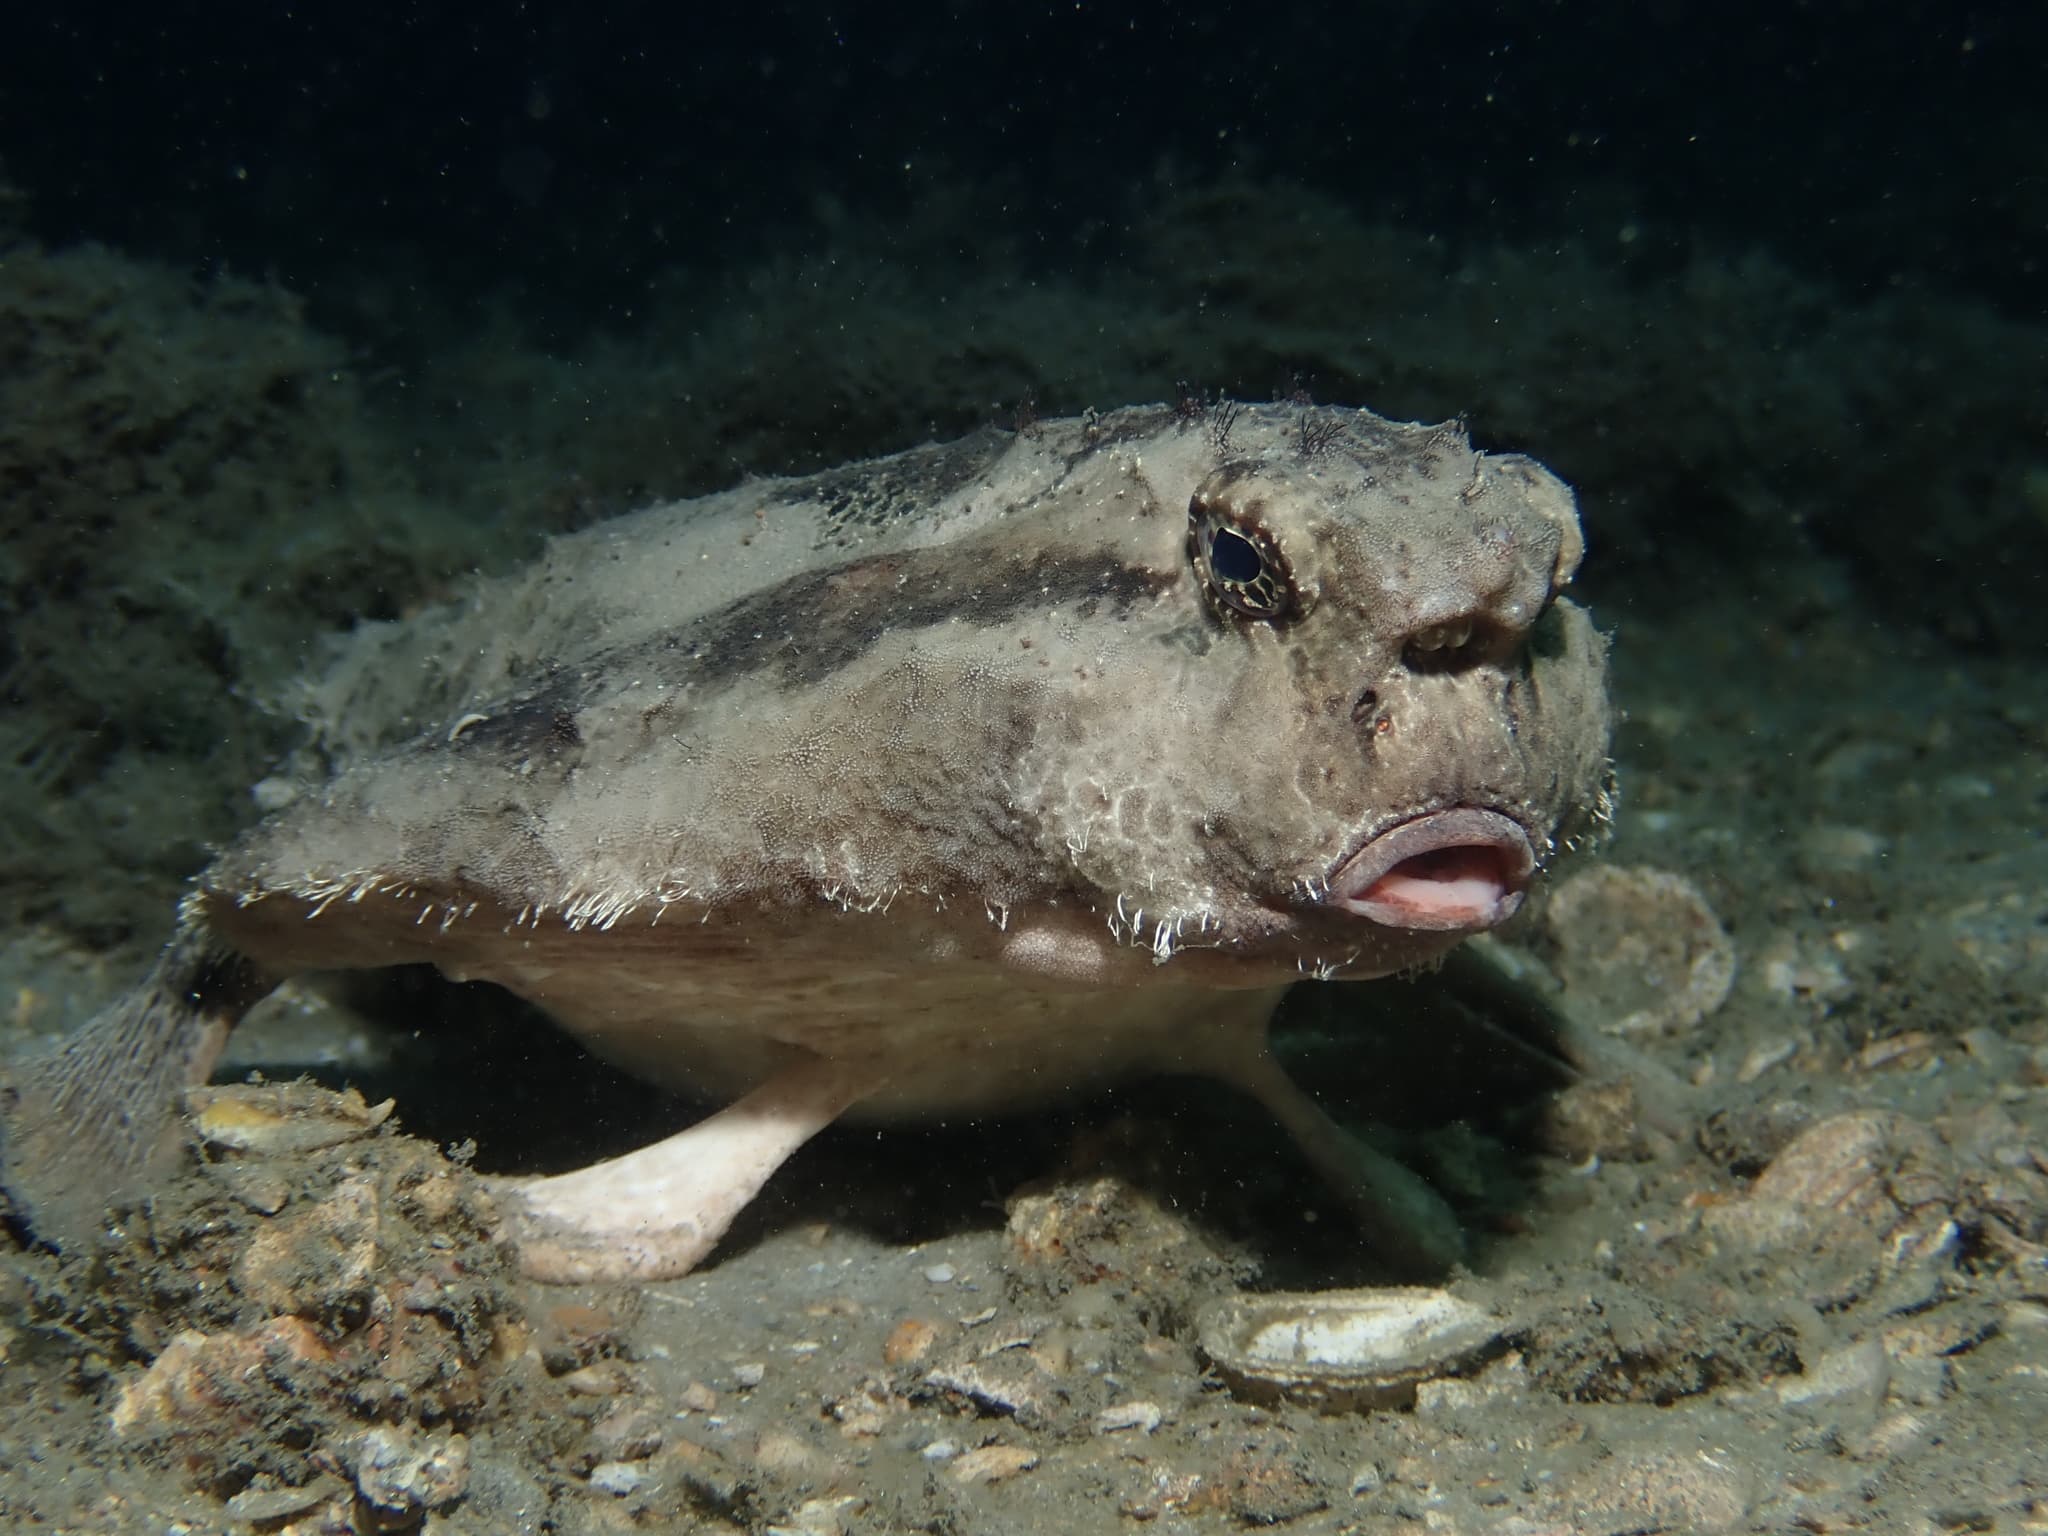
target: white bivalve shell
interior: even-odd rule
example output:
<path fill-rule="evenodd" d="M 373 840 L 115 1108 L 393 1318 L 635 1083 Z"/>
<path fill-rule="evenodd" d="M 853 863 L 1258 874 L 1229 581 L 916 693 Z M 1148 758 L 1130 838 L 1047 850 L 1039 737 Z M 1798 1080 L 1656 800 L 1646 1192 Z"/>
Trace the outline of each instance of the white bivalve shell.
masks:
<path fill-rule="evenodd" d="M 1265 1404 L 1292 1400 L 1332 1411 L 1407 1405 L 1419 1383 L 1466 1369 L 1499 1342 L 1504 1324 L 1486 1309 L 1437 1288 L 1393 1287 L 1225 1297 L 1203 1308 L 1196 1321 L 1200 1348 L 1236 1395 Z"/>

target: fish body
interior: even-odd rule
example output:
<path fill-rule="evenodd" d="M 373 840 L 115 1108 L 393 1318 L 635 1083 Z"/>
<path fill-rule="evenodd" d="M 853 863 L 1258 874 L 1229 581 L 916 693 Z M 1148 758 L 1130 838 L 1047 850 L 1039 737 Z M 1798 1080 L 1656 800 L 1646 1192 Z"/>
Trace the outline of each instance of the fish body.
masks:
<path fill-rule="evenodd" d="M 534 1272 L 564 1278 L 686 1270 L 794 1145 L 843 1112 L 886 1118 L 1004 1110 L 1142 1071 L 1212 1071 L 1260 1096 L 1361 1206 L 1428 1262 L 1456 1250 L 1455 1226 L 1421 1186 L 1349 1141 L 1270 1063 L 1263 1032 L 1281 989 L 1301 976 L 1363 979 L 1419 965 L 1511 914 L 1540 870 L 1605 812 L 1609 723 L 1603 638 L 1564 595 L 1583 548 L 1570 490 L 1530 459 L 1475 451 L 1459 426 L 1414 426 L 1337 408 L 1224 405 L 1200 413 L 1158 406 L 1067 419 L 643 510 L 557 541 L 532 566 L 404 623 L 365 627 L 304 696 L 323 770 L 200 875 L 158 974 L 53 1059 L 17 1071 L 6 1107 L 8 1185 L 34 1211 L 38 1147 L 78 1115 L 118 1100 L 124 1167 L 157 1142 L 158 1104 L 198 1073 L 249 996 L 299 971 L 431 962 L 455 978 L 490 980 L 535 1003 L 597 1051 L 646 1076 L 733 1103 L 667 1142 L 575 1174 L 501 1185 L 509 1232 Z"/>

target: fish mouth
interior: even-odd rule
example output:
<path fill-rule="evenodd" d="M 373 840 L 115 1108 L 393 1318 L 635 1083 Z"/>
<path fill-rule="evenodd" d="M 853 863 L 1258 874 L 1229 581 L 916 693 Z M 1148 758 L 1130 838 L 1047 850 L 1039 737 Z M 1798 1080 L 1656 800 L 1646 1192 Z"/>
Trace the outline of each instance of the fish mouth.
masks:
<path fill-rule="evenodd" d="M 1480 931 L 1501 924 L 1517 910 L 1537 864 L 1528 836 L 1518 823 L 1499 812 L 1472 807 L 1456 807 L 1420 815 L 1380 833 L 1342 863 L 1330 879 L 1324 903 L 1390 928 L 1435 932 Z"/>

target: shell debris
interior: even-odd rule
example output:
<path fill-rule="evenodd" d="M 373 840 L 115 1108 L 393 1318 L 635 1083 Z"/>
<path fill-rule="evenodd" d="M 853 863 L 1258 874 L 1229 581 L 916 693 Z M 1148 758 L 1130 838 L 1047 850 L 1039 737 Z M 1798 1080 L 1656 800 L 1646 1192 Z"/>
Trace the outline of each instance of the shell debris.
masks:
<path fill-rule="evenodd" d="M 240 1084 L 194 1088 L 186 1091 L 185 1104 L 200 1137 L 214 1147 L 263 1157 L 315 1151 L 371 1134 L 391 1116 L 396 1102 L 390 1098 L 372 1106 L 353 1088 L 338 1092 L 305 1081 L 280 1084 Z"/>

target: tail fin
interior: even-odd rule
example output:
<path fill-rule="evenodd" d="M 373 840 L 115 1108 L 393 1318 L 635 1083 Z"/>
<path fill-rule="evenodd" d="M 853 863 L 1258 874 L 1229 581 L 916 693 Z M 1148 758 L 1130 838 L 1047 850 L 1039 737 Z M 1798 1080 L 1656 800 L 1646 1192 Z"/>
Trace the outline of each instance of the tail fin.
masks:
<path fill-rule="evenodd" d="M 39 1238 L 60 1244 L 84 1238 L 100 1227 L 108 1205 L 135 1192 L 175 1148 L 182 1092 L 207 1078 L 232 1026 L 279 983 L 212 937 L 194 903 L 187 903 L 176 932 L 146 980 L 50 1052 L 10 1063 L 0 1081 L 0 1191 Z"/>

